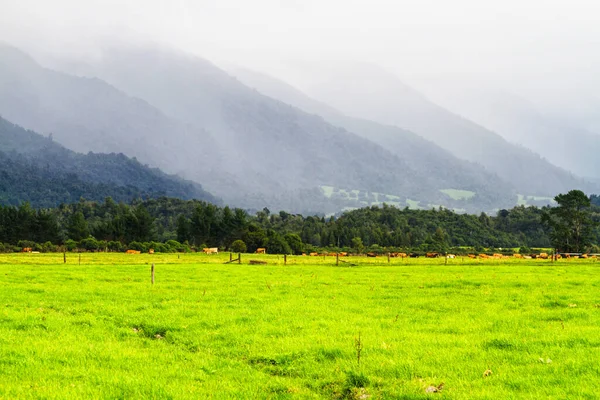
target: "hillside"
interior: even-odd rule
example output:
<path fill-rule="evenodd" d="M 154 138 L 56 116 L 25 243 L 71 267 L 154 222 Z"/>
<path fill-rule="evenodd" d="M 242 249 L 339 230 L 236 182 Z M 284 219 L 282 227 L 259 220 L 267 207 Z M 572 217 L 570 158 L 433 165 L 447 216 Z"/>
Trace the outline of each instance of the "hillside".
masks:
<path fill-rule="evenodd" d="M 539 105 L 521 96 L 510 93 L 487 90 L 462 91 L 459 96 L 450 95 L 449 102 L 453 103 L 453 108 L 470 119 L 497 132 L 510 142 L 519 144 L 535 151 L 556 165 L 583 177 L 600 178 L 600 135 L 593 131 L 593 124 L 589 123 L 585 115 L 572 118 L 565 117 L 558 111 L 548 109 L 543 104 Z"/>
<path fill-rule="evenodd" d="M 287 191 L 327 185 L 343 189 L 373 191 L 398 195 L 404 199 L 413 199 L 429 204 L 455 205 L 453 200 L 438 191 L 443 188 L 474 189 L 478 194 L 467 207 L 491 208 L 512 203 L 511 190 L 497 180 L 453 179 L 446 172 L 457 167 L 432 169 L 414 161 L 418 156 L 439 157 L 434 150 L 424 154 L 415 153 L 410 148 L 406 153 L 396 150 L 400 146 L 406 146 L 406 136 L 395 142 L 365 140 L 364 128 L 338 120 L 323 118 L 307 108 L 303 111 L 253 90 L 206 60 L 164 49 L 130 48 L 106 52 L 104 57 L 89 74 L 94 74 L 130 94 L 145 100 L 171 117 L 203 128 L 213 133 L 216 141 L 228 151 L 228 170 L 232 175 L 239 176 L 253 188 L 264 187 L 274 181 Z M 420 150 L 426 147 L 421 139 L 409 134 L 409 141 L 418 141 Z"/>
<path fill-rule="evenodd" d="M 334 125 L 342 127 L 361 136 L 371 140 L 395 154 L 413 168 L 424 173 L 431 178 L 433 184 L 442 189 L 450 188 L 475 192 L 479 194 L 479 206 L 488 195 L 490 204 L 495 200 L 503 199 L 509 204 L 515 191 L 511 185 L 501 180 L 498 176 L 487 171 L 479 165 L 457 158 L 448 151 L 429 141 L 409 131 L 390 125 L 385 125 L 364 119 L 348 117 L 332 107 L 311 98 L 299 90 L 288 84 L 270 76 L 243 68 L 236 68 L 230 72 L 245 84 L 268 96 L 282 101 L 309 113 L 321 116 Z"/>
<path fill-rule="evenodd" d="M 0 117 L 0 161 L 1 176 L 0 201 L 4 204 L 16 204 L 22 201 L 30 201 L 34 206 L 47 207 L 64 202 L 78 201 L 80 197 L 92 200 L 99 200 L 109 196 L 119 201 L 129 201 L 137 197 L 151 197 L 170 196 L 185 199 L 199 199 L 211 202 L 220 202 L 215 197 L 205 191 L 199 184 L 166 174 L 159 170 L 142 165 L 137 160 L 128 158 L 122 154 L 79 154 L 65 148 L 52 139 L 24 129 Z"/>
<path fill-rule="evenodd" d="M 171 119 L 144 101 L 130 96 L 98 79 L 77 77 L 43 68 L 26 54 L 17 49 L 0 43 L 0 115 L 12 122 L 47 136 L 51 134 L 55 140 L 71 150 L 83 153 L 90 151 L 101 153 L 121 153 L 168 172 L 184 176 L 192 168 L 205 171 L 207 176 L 212 176 L 211 169 L 213 164 L 214 146 L 210 134 L 195 127 Z M 193 155 L 187 149 L 194 149 Z"/>
<path fill-rule="evenodd" d="M 54 134 L 54 139 L 70 148 L 82 151 L 122 152 L 144 162 L 201 182 L 209 191 L 223 197 L 230 204 L 251 208 L 271 207 L 300 212 L 335 212 L 345 207 L 360 206 L 354 199 L 326 198 L 321 187 L 331 186 L 343 189 L 386 193 L 396 196 L 404 204 L 409 200 L 453 206 L 454 201 L 439 191 L 429 175 L 413 168 L 391 152 L 372 142 L 281 102 L 257 93 L 205 60 L 171 51 L 152 49 L 129 48 L 122 51 L 110 51 L 86 74 L 104 79 L 80 77 L 45 69 L 14 48 L 4 47 L 0 73 L 0 111 L 20 124 Z M 501 205 L 494 195 L 492 206 L 486 198 L 481 207 L 492 208 Z"/>
<path fill-rule="evenodd" d="M 376 66 L 368 65 L 350 65 L 314 85 L 309 94 L 337 108 L 346 114 L 408 129 L 448 150 L 457 157 L 480 164 L 506 181 L 511 182 L 520 193 L 547 196 L 558 191 L 565 191 L 575 188 L 589 189 L 583 180 L 560 168 L 553 165 L 533 152 L 522 147 L 511 144 L 499 135 L 449 111 L 428 100 L 424 95 L 406 85 L 393 75 Z"/>

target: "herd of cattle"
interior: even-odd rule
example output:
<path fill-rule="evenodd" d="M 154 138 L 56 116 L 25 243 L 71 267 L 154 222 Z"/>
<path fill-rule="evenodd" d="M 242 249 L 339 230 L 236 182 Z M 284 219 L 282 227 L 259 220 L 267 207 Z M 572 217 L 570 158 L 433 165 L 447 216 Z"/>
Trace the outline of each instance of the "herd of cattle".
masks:
<path fill-rule="evenodd" d="M 597 259 L 599 255 L 595 254 L 565 253 L 558 253 L 554 255 L 543 253 L 533 253 L 528 255 L 518 254 L 518 253 L 511 255 L 497 253 L 491 254 L 479 253 L 481 254 L 467 254 L 462 256 L 472 259 L 527 259 L 541 259 L 546 260 L 554 258 L 555 260 L 563 258 L 568 259 L 572 258 L 575 259 Z M 458 255 L 435 252 L 418 253 L 414 252 L 409 253 L 399 252 L 393 252 L 381 254 L 372 252 L 364 254 L 354 254 L 346 252 L 311 252 L 307 254 L 310 256 L 337 257 L 360 256 L 364 256 L 372 258 L 380 257 L 401 258 L 417 258 L 421 257 L 430 258 L 437 258 L 444 257 L 448 259 L 455 259 Z M 203 252 L 207 254 L 218 254 L 218 248 L 204 248 Z M 266 254 L 266 248 L 258 248 L 254 254 Z M 301 256 L 307 256 L 306 252 Z"/>

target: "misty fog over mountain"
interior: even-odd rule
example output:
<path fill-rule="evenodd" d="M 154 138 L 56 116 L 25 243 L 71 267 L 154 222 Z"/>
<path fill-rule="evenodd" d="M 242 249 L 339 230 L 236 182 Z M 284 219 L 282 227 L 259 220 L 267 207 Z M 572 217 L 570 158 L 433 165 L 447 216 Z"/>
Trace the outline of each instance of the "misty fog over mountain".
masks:
<path fill-rule="evenodd" d="M 519 204 L 546 205 L 556 193 L 578 188 L 589 193 L 600 193 L 600 52 L 596 51 L 600 33 L 597 17 L 600 7 L 591 1 L 509 1 L 496 4 L 471 0 L 448 3 L 437 1 L 254 1 L 88 1 L 60 0 L 53 2 L 0 0 L 0 117 L 11 133 L 30 130 L 54 140 L 65 151 L 123 154 L 122 163 L 160 169 L 161 192 L 193 193 L 239 207 L 254 209 L 268 208 L 301 213 L 335 213 L 345 209 L 387 203 L 401 207 L 426 208 L 441 206 L 468 213 L 489 212 Z M 128 170 L 115 168 L 115 182 L 134 183 L 120 175 Z M 42 156 L 37 149 L 23 155 L 31 161 Z M 16 149 L 0 148 L 2 158 Z M 149 186 L 137 188 L 145 194 Z"/>

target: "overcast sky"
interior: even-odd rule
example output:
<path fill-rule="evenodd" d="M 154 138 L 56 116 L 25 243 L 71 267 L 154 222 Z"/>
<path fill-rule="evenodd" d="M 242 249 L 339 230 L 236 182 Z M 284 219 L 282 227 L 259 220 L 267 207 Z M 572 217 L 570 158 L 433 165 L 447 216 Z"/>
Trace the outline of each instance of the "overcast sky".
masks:
<path fill-rule="evenodd" d="M 0 0 L 0 39 L 31 50 L 70 53 L 92 52 L 96 44 L 105 40 L 150 40 L 170 44 L 220 63 L 233 63 L 259 69 L 300 84 L 310 66 L 334 64 L 348 60 L 376 63 L 413 83 L 452 82 L 493 82 L 496 86 L 524 87 L 528 90 L 560 89 L 593 91 L 598 89 L 600 65 L 600 2 L 592 0 L 505 0 L 501 1 L 467 0 L 199 0 Z"/>

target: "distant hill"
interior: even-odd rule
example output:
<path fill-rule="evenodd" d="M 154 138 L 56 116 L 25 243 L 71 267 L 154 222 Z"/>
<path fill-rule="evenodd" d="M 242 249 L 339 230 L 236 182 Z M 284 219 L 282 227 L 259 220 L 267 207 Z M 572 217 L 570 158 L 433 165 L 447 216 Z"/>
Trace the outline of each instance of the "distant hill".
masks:
<path fill-rule="evenodd" d="M 415 169 L 390 151 L 353 133 L 325 122 L 321 117 L 312 115 L 258 93 L 205 60 L 172 51 L 143 48 L 110 51 L 85 74 L 102 79 L 70 75 L 43 68 L 15 48 L 0 48 L 0 112 L 20 124 L 54 134 L 54 139 L 70 148 L 82 151 L 121 152 L 147 163 L 201 182 L 209 190 L 233 205 L 254 208 L 268 207 L 299 212 L 334 212 L 346 207 L 361 206 L 360 202 L 351 199 L 326 197 L 322 187 L 331 186 L 343 189 L 385 193 L 395 196 L 402 205 L 408 200 L 451 206 L 456 202 L 440 191 L 430 174 Z M 502 203 L 494 195 L 492 208 Z"/>
<path fill-rule="evenodd" d="M 128 96 L 121 91 L 96 78 L 81 78 L 43 68 L 28 55 L 15 48 L 0 43 L 0 115 L 12 122 L 47 136 L 52 133 L 54 139 L 66 147 L 77 152 L 122 153 L 170 173 L 175 173 L 184 176 L 191 169 L 203 170 L 207 175 L 211 175 L 211 167 L 214 163 L 213 156 L 214 143 L 209 133 L 199 128 L 181 123 L 168 117 L 145 101 Z"/>
<path fill-rule="evenodd" d="M 17 204 L 23 201 L 30 201 L 34 206 L 49 207 L 62 203 L 78 201 L 82 197 L 91 200 L 101 200 L 109 196 L 118 201 L 130 201 L 135 198 L 169 196 L 184 199 L 198 199 L 216 203 L 220 203 L 219 199 L 206 192 L 199 184 L 166 174 L 157 169 L 142 165 L 137 160 L 128 158 L 122 154 L 79 154 L 65 148 L 52 139 L 24 129 L 0 117 L 0 204 Z"/>
<path fill-rule="evenodd" d="M 232 175 L 239 176 L 253 188 L 262 188 L 268 193 L 268 181 L 277 182 L 286 191 L 327 185 L 344 189 L 375 191 L 436 204 L 454 206 L 452 199 L 438 191 L 442 188 L 473 189 L 479 194 L 470 203 L 492 208 L 505 204 L 514 204 L 513 195 L 509 187 L 490 175 L 487 181 L 478 172 L 470 172 L 472 179 L 455 179 L 449 170 L 458 169 L 456 175 L 465 177 L 465 164 L 455 163 L 436 169 L 423 162 L 412 162 L 418 157 L 447 159 L 449 155 L 433 145 L 426 146 L 425 141 L 410 133 L 395 137 L 398 132 L 385 132 L 384 128 L 375 129 L 380 135 L 391 140 L 375 140 L 363 132 L 372 130 L 360 125 L 366 122 L 328 116 L 324 120 L 312 110 L 292 102 L 293 107 L 253 90 L 206 60 L 174 52 L 157 49 L 129 49 L 108 51 L 91 74 L 98 76 L 133 96 L 146 100 L 169 116 L 212 132 L 215 139 L 228 153 L 227 169 Z M 411 144 L 419 142 L 417 147 L 422 150 L 429 147 L 427 153 L 414 153 Z M 398 146 L 407 147 L 406 152 L 399 151 Z M 471 171 L 481 169 L 471 165 Z"/>
<path fill-rule="evenodd" d="M 519 144 L 535 151 L 556 165 L 585 178 L 600 178 L 600 134 L 594 131 L 595 127 L 585 115 L 578 115 L 572 118 L 562 115 L 560 111 L 546 109 L 544 105 L 538 105 L 521 96 L 505 92 L 479 90 L 475 91 L 463 91 L 457 96 L 450 95 L 455 109 L 472 120 L 497 132 L 510 142 Z"/>
<path fill-rule="evenodd" d="M 484 200 L 487 196 L 488 205 L 503 199 L 508 205 L 514 198 L 515 188 L 481 166 L 458 158 L 440 147 L 433 142 L 426 140 L 412 132 L 390 125 L 385 125 L 363 119 L 348 117 L 332 107 L 311 98 L 299 90 L 280 80 L 261 73 L 242 68 L 237 68 L 230 71 L 233 75 L 247 85 L 268 96 L 272 97 L 299 108 L 309 113 L 321 116 L 334 125 L 342 127 L 361 136 L 371 140 L 398 156 L 414 169 L 424 173 L 431 178 L 431 183 L 442 189 L 454 189 L 472 191 L 479 194 L 476 205 L 480 207 L 484 204 Z"/>
<path fill-rule="evenodd" d="M 360 64 L 362 65 L 346 65 L 334 74 L 314 85 L 309 94 L 337 108 L 346 114 L 408 129 L 448 150 L 456 156 L 482 165 L 487 169 L 515 186 L 520 193 L 535 195 L 546 196 L 575 188 L 586 188 L 587 182 L 552 164 L 526 148 L 511 144 L 498 134 L 457 115 L 433 103 L 420 93 L 402 82 L 398 78 L 377 66 Z"/>

